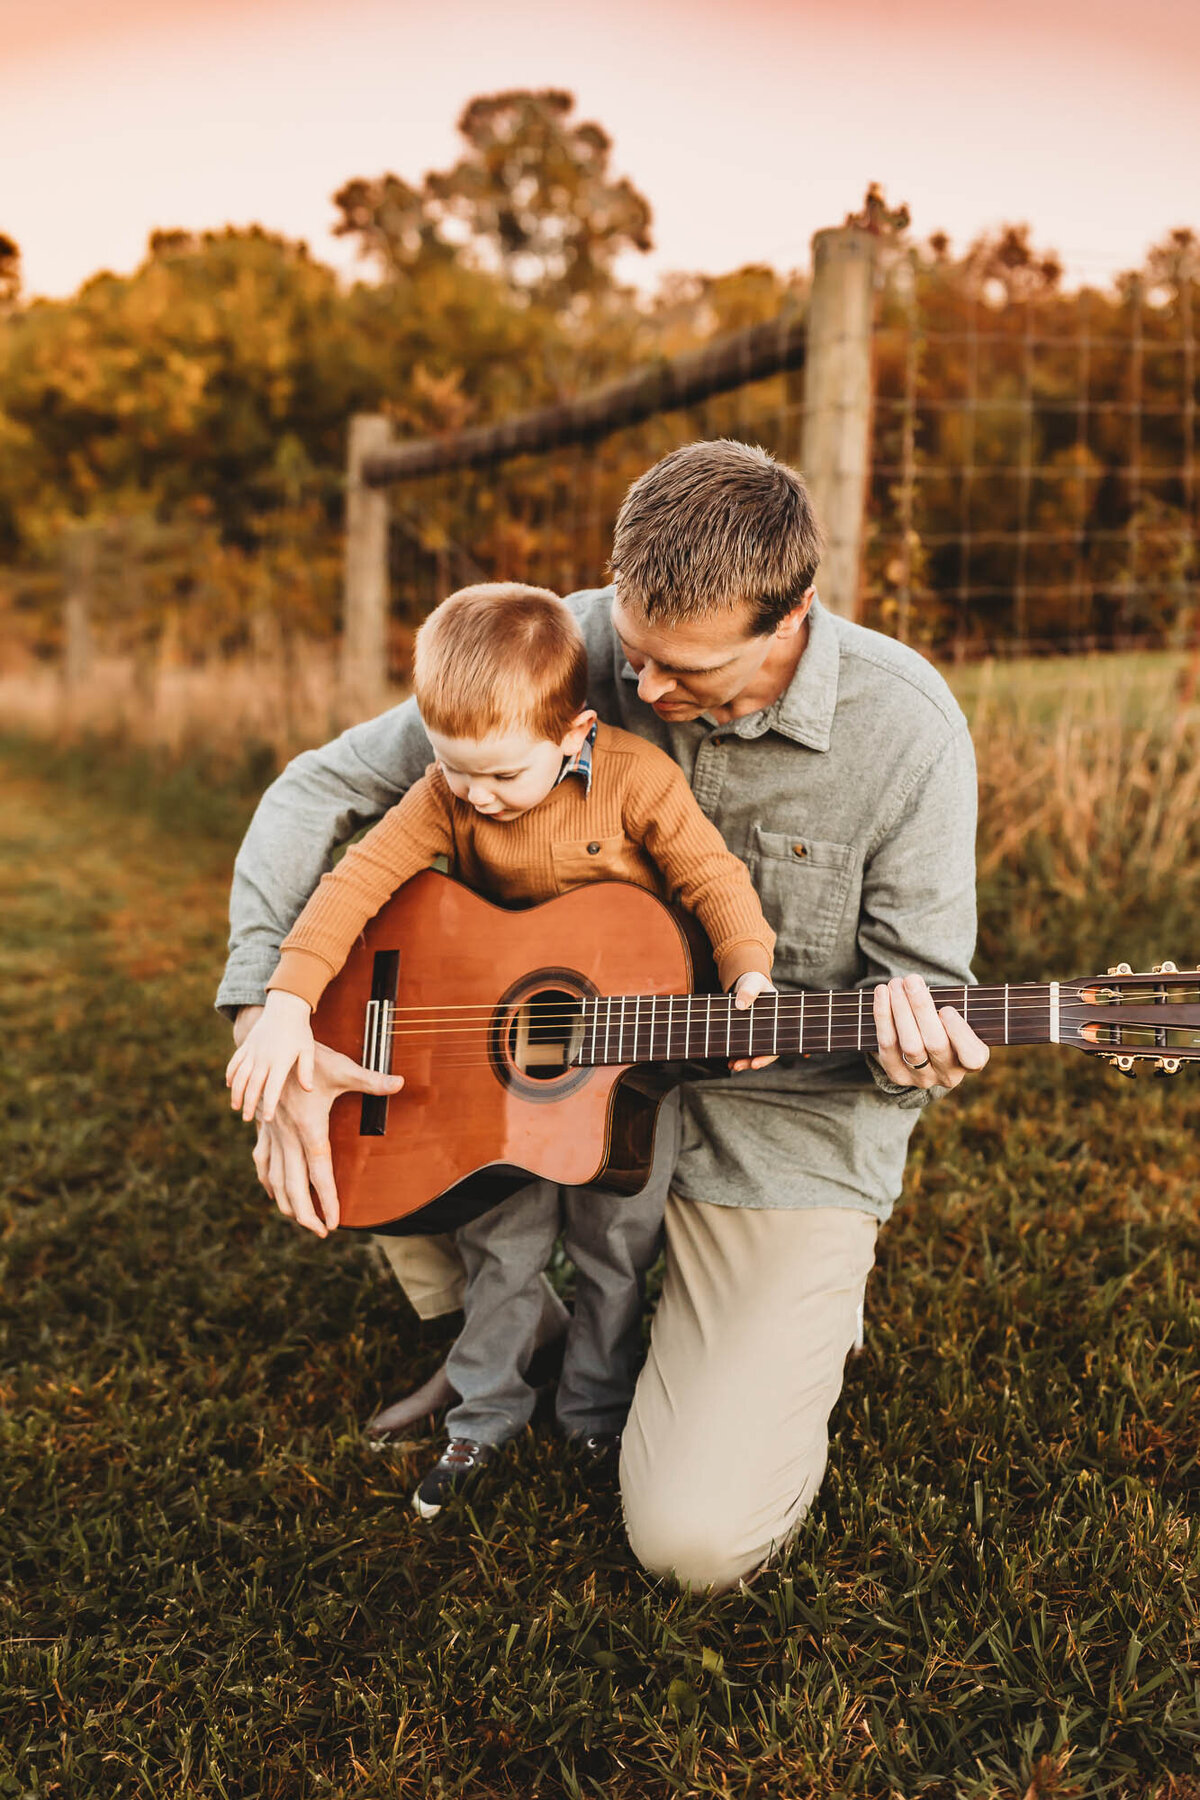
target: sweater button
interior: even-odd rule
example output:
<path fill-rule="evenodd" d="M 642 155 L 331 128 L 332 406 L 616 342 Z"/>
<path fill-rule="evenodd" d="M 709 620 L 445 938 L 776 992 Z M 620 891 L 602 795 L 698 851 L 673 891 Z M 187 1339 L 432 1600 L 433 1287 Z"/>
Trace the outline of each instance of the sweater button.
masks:
<path fill-rule="evenodd" d="M 595 855 L 599 853 L 601 845 L 597 842 L 592 842 L 587 845 L 587 853 L 591 855 Z"/>
<path fill-rule="evenodd" d="M 802 859 L 806 857 L 807 853 L 806 845 L 802 842 L 797 842 L 792 844 L 792 852 L 797 858 Z"/>

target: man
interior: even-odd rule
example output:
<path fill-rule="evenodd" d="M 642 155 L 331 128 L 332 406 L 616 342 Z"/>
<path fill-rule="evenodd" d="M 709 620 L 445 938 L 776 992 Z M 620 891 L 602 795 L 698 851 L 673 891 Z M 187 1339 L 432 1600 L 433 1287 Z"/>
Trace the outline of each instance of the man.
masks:
<path fill-rule="evenodd" d="M 756 448 L 726 441 L 685 445 L 634 483 L 619 513 L 613 553 L 614 586 L 569 597 L 589 650 L 589 703 L 602 719 L 658 743 L 684 768 L 700 806 L 749 869 L 777 938 L 773 978 L 782 990 L 871 986 L 879 1053 L 790 1059 L 682 1084 L 656 1159 L 654 1181 L 671 1184 L 666 1206 L 667 1269 L 649 1349 L 625 1432 L 620 1478 L 630 1545 L 646 1567 L 701 1586 L 726 1587 L 760 1566 L 801 1520 L 825 1470 L 828 1416 L 837 1397 L 879 1229 L 899 1193 L 908 1139 L 921 1106 L 986 1063 L 988 1050 L 954 1009 L 935 1010 L 925 982 L 966 983 L 974 940 L 974 760 L 965 721 L 941 678 L 913 651 L 824 612 L 813 587 L 821 539 L 800 477 Z M 219 998 L 242 1036 L 256 1015 L 282 939 L 338 844 L 385 810 L 422 772 L 431 755 L 414 706 L 409 703 L 296 760 L 266 794 L 237 859 L 230 960 Z M 327 1053 L 313 1095 L 293 1091 L 255 1149 L 258 1174 L 283 1212 L 322 1235 L 337 1219 L 324 1120 L 335 1092 L 389 1090 L 389 1083 Z M 405 1277 L 436 1247 L 415 1243 L 394 1258 Z"/>

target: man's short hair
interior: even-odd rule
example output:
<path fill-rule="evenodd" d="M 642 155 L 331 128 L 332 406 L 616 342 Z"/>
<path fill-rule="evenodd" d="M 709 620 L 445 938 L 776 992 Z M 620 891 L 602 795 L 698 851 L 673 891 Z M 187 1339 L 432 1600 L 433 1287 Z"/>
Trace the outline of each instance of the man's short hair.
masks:
<path fill-rule="evenodd" d="M 461 589 L 439 604 L 418 630 L 414 651 L 414 690 L 425 727 L 451 738 L 478 738 L 495 733 L 523 730 L 557 743 L 587 702 L 587 657 L 582 635 L 575 619 L 559 597 L 548 590 L 515 583 L 489 583 Z"/>
<path fill-rule="evenodd" d="M 631 485 L 618 514 L 611 565 L 621 602 L 641 611 L 648 621 L 675 625 L 747 603 L 754 636 L 771 633 L 811 587 L 824 545 L 802 476 L 761 448 L 728 439 L 687 444 L 664 457 Z"/>

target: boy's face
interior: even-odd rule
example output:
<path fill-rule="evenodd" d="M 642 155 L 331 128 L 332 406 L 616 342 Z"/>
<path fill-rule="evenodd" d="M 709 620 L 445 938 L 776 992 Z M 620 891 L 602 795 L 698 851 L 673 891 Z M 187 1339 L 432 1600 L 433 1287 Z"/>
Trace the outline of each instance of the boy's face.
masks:
<path fill-rule="evenodd" d="M 596 716 L 591 710 L 579 714 L 561 741 L 551 741 L 522 730 L 508 731 L 479 738 L 449 738 L 431 730 L 427 732 L 442 773 L 455 796 L 473 806 L 482 815 L 504 823 L 514 820 L 538 805 L 554 788 L 565 756 L 572 756 L 580 749 Z"/>

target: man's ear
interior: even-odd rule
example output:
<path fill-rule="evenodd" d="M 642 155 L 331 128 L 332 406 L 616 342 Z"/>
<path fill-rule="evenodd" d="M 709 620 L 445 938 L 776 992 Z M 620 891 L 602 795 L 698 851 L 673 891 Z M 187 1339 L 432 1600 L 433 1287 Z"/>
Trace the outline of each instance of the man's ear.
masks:
<path fill-rule="evenodd" d="M 593 724 L 597 721 L 598 715 L 593 709 L 584 709 L 574 717 L 561 741 L 561 748 L 564 755 L 574 756 L 582 746 Z"/>
<path fill-rule="evenodd" d="M 785 639 L 794 637 L 802 628 L 807 617 L 812 603 L 816 596 L 815 586 L 810 586 L 797 603 L 780 621 L 775 630 L 775 635 Z"/>

